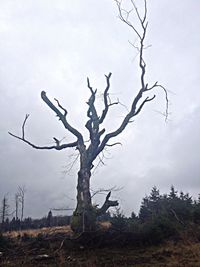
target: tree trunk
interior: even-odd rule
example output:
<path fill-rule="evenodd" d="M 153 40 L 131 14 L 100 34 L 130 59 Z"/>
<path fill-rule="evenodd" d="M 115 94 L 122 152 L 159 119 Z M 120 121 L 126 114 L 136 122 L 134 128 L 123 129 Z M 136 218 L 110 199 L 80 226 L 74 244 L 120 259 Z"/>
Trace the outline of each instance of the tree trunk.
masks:
<path fill-rule="evenodd" d="M 77 196 L 77 205 L 72 217 L 71 223 L 71 227 L 73 231 L 78 233 L 95 231 L 98 227 L 96 221 L 97 221 L 97 217 L 102 215 L 106 213 L 106 212 L 110 207 L 114 207 L 119 205 L 118 201 L 114 201 L 109 199 L 111 195 L 111 192 L 108 193 L 106 197 L 105 201 L 101 208 L 99 208 L 93 207 L 91 199 L 90 188 L 90 181 L 91 173 L 89 168 L 81 168 L 78 174 Z"/>
<path fill-rule="evenodd" d="M 95 209 L 92 205 L 90 190 L 90 181 L 91 173 L 89 169 L 90 168 L 81 168 L 78 173 L 77 195 L 77 205 L 72 217 L 71 223 L 71 227 L 73 231 L 77 232 L 94 231 L 96 227 L 96 213 Z"/>

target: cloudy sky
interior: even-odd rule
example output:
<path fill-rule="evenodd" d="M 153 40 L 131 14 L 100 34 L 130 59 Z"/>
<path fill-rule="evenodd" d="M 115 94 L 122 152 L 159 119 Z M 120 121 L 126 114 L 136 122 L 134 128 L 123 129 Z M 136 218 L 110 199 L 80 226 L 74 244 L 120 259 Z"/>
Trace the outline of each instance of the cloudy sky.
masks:
<path fill-rule="evenodd" d="M 75 207 L 77 165 L 67 172 L 76 155 L 73 150 L 57 151 L 37 151 L 8 135 L 9 131 L 20 135 L 21 125 L 26 113 L 31 114 L 26 127 L 27 138 L 38 145 L 53 145 L 53 136 L 66 141 L 72 141 L 72 136 L 64 130 L 61 124 L 40 98 L 40 91 L 44 89 L 52 100 L 55 96 L 68 110 L 68 118 L 73 125 L 85 133 L 84 125 L 87 119 L 85 112 L 87 108 L 86 103 L 89 93 L 86 82 L 86 76 L 90 77 L 91 85 L 99 90 L 98 95 L 99 107 L 102 103 L 102 93 L 105 86 L 104 74 L 113 73 L 111 81 L 111 96 L 113 100 L 119 99 L 128 108 L 139 87 L 139 75 L 137 51 L 127 41 L 137 42 L 136 35 L 117 18 L 117 9 L 113 0 L 17 0 L 0 0 L 0 6 L 0 122 L 0 199 L 7 193 L 10 200 L 11 210 L 14 203 L 14 196 L 18 186 L 26 185 L 25 216 L 39 217 L 45 215 L 51 207 Z M 191 193 L 195 198 L 200 192 L 200 92 L 199 85 L 200 39 L 199 35 L 200 21 L 200 2 L 195 0 L 183 0 L 169 1 L 148 0 L 148 14 L 149 26 L 146 44 L 152 46 L 144 52 L 147 65 L 147 77 L 149 83 L 158 81 L 169 90 L 170 114 L 167 124 L 161 114 L 165 109 L 165 99 L 162 91 L 156 90 L 156 99 L 145 107 L 143 111 L 116 141 L 122 142 L 123 146 L 115 147 L 105 152 L 105 165 L 96 169 L 91 181 L 93 190 L 118 186 L 122 191 L 113 192 L 113 199 L 118 199 L 123 210 L 128 216 L 133 210 L 137 212 L 142 198 L 156 185 L 163 192 L 167 192 L 172 184 L 179 190 Z M 126 113 L 125 106 L 115 106 L 107 119 L 107 129 L 115 129 Z M 143 1 L 137 0 L 137 6 L 142 9 Z M 100 197 L 95 200 L 101 203 L 104 200 Z M 128 0 L 123 3 L 128 4 Z"/>

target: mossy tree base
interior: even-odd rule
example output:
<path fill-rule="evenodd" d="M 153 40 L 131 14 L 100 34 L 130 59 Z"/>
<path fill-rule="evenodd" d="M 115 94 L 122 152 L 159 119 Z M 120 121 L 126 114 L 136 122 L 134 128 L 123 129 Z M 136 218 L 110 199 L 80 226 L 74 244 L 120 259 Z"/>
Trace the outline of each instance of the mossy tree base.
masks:
<path fill-rule="evenodd" d="M 111 194 L 111 192 L 109 192 L 106 197 L 106 199 L 104 203 L 101 208 L 98 208 L 94 207 L 91 205 L 87 208 L 77 205 L 77 207 L 73 214 L 71 221 L 71 228 L 74 232 L 78 233 L 85 232 L 90 232 L 95 231 L 98 229 L 97 222 L 97 218 L 105 213 L 109 208 L 114 206 L 118 206 L 118 201 L 113 201 L 109 200 L 109 198 Z"/>
<path fill-rule="evenodd" d="M 79 212 L 77 211 L 74 212 L 71 221 L 71 227 L 73 231 L 77 233 L 95 231 L 96 229 L 96 218 L 97 218 L 96 214 L 95 209 L 91 207 L 91 208 L 86 211 Z"/>

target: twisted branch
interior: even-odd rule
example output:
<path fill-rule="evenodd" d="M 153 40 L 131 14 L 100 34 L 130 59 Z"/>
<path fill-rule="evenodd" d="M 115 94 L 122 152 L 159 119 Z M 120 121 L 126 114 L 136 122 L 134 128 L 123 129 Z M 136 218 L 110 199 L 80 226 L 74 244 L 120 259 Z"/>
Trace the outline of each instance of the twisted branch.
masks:
<path fill-rule="evenodd" d="M 27 121 L 29 117 L 29 114 L 26 114 L 22 126 L 22 135 L 21 137 L 10 132 L 8 132 L 11 136 L 20 140 L 27 144 L 36 149 L 45 150 L 50 150 L 54 149 L 57 150 L 61 150 L 67 148 L 76 147 L 78 145 L 78 141 L 73 142 L 64 144 L 61 145 L 59 140 L 57 138 L 53 137 L 53 138 L 55 141 L 56 145 L 50 146 L 39 146 L 34 144 L 25 138 L 25 128 Z"/>

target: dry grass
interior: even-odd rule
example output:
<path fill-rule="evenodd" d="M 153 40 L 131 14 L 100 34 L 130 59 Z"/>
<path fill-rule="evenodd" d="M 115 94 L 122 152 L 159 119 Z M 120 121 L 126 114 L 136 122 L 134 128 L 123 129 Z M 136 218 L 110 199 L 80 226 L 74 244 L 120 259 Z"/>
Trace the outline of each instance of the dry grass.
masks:
<path fill-rule="evenodd" d="M 22 237 L 22 236 L 26 235 L 30 237 L 35 237 L 39 235 L 37 234 L 52 235 L 56 233 L 63 233 L 67 234 L 67 233 L 71 235 L 72 233 L 72 231 L 69 225 L 65 226 L 48 227 L 44 227 L 39 229 L 30 229 L 24 230 L 12 231 L 4 233 L 4 237 L 5 236 L 12 238 Z M 110 228 L 111 227 L 111 223 L 108 221 L 104 221 L 106 222 L 99 222 L 98 225 L 99 225 L 101 230 L 106 230 Z"/>
<path fill-rule="evenodd" d="M 69 225 L 68 226 L 64 226 L 60 227 L 59 226 L 55 227 L 50 227 L 52 228 L 46 227 L 38 229 L 31 229 L 15 231 L 7 232 L 3 235 L 12 238 L 22 237 L 22 236 L 26 235 L 30 237 L 35 237 L 39 235 L 39 234 L 48 235 L 52 235 L 56 233 L 67 233 L 72 234 L 72 231 Z"/>
<path fill-rule="evenodd" d="M 103 230 L 108 230 L 111 226 L 112 225 L 110 221 L 106 221 L 102 222 L 100 222 L 97 224 L 101 227 L 99 228 Z"/>

